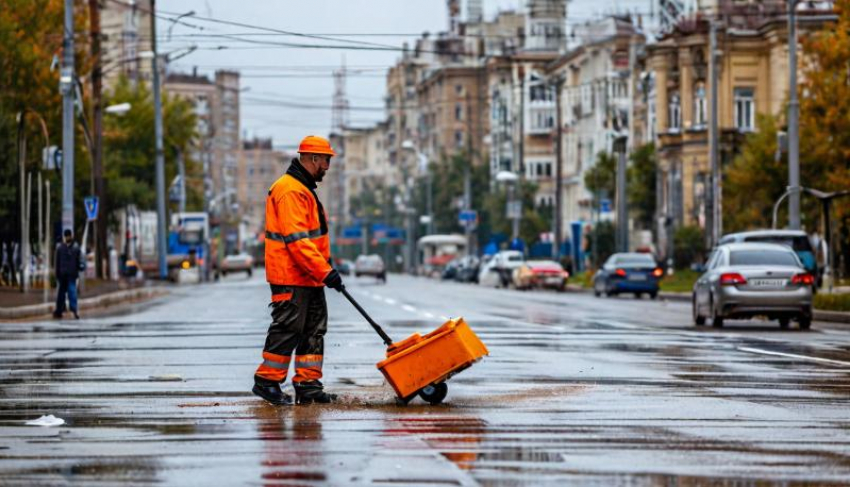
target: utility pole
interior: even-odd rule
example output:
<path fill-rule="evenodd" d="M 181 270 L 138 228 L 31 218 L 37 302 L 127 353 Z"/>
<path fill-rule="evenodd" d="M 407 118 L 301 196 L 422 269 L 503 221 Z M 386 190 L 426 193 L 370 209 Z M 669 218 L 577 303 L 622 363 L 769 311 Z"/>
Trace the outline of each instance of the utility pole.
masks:
<path fill-rule="evenodd" d="M 617 237 L 616 239 L 618 252 L 628 252 L 629 245 L 628 224 L 627 187 L 627 179 L 626 175 L 627 169 L 626 159 L 627 141 L 627 137 L 619 137 L 615 143 L 617 148 L 618 160 L 616 178 L 616 186 L 617 196 L 616 200 L 617 212 Z"/>
<path fill-rule="evenodd" d="M 556 119 L 555 142 L 556 161 L 555 174 L 555 201 L 553 233 L 553 245 L 552 256 L 557 262 L 560 258 L 560 253 L 562 238 L 562 209 L 563 205 L 562 196 L 562 167 L 563 163 L 562 136 L 562 129 L 563 125 L 562 116 L 562 91 L 565 79 L 559 75 L 555 82 Z"/>
<path fill-rule="evenodd" d="M 63 132 L 62 145 L 63 149 L 62 160 L 62 229 L 74 231 L 74 93 L 74 79 L 75 75 L 74 56 L 74 0 L 65 0 L 64 19 L 63 62 L 60 79 L 60 88 L 63 98 L 62 112 Z"/>
<path fill-rule="evenodd" d="M 178 188 L 179 194 L 178 212 L 182 213 L 186 211 L 186 183 L 185 164 L 182 151 L 179 147 L 176 147 L 176 155 L 178 167 L 179 184 Z"/>
<path fill-rule="evenodd" d="M 165 181 L 165 168 L 163 140 L 163 124 L 157 47 L 156 30 L 155 0 L 151 0 L 151 45 L 153 53 L 152 63 L 153 89 L 155 126 L 156 164 L 155 168 L 157 200 L 157 246 L 159 277 L 164 280 L 168 277 L 167 259 L 166 230 Z"/>
<path fill-rule="evenodd" d="M 789 93 L 788 116 L 788 154 L 789 176 L 789 188 L 791 192 L 789 196 L 789 222 L 791 230 L 799 230 L 801 226 L 800 203 L 799 140 L 799 104 L 797 92 L 797 51 L 796 6 L 799 0 L 788 0 L 788 33 L 789 55 Z"/>
<path fill-rule="evenodd" d="M 717 20 L 710 20 L 710 54 L 709 65 L 710 87 L 710 111 L 709 142 L 710 150 L 709 155 L 711 170 L 711 245 L 716 246 L 722 235 L 721 188 L 721 171 L 719 157 L 718 133 L 719 129 L 718 116 L 718 83 L 719 79 L 717 61 Z"/>
<path fill-rule="evenodd" d="M 98 199 L 99 213 L 95 223 L 95 262 L 96 276 L 102 279 L 107 277 L 108 273 L 103 264 L 106 254 L 107 217 L 105 213 L 105 195 L 102 163 L 103 147 L 102 135 L 103 131 L 103 115 L 101 94 L 102 86 L 101 36 L 99 0 L 89 0 L 91 54 L 94 64 L 91 75 L 92 89 L 93 129 L 93 141 L 92 148 L 93 172 L 95 195 Z"/>

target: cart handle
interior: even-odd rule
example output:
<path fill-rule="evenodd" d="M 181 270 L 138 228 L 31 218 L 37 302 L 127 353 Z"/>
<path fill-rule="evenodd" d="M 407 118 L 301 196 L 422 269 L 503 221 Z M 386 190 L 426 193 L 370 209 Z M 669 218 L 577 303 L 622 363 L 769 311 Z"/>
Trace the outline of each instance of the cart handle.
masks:
<path fill-rule="evenodd" d="M 360 313 L 369 323 L 382 339 L 388 347 L 392 345 L 393 341 L 384 331 L 381 326 L 376 323 L 360 305 L 348 292 L 344 286 L 341 291 L 341 292 L 347 299 Z"/>

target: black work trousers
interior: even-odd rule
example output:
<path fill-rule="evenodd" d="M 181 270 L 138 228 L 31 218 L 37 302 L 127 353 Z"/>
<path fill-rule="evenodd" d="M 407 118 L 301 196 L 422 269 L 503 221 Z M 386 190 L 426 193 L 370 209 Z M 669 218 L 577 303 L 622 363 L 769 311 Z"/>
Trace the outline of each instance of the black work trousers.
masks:
<path fill-rule="evenodd" d="M 285 300 L 273 301 L 270 305 L 272 322 L 268 330 L 265 345 L 263 349 L 263 361 L 255 373 L 255 381 L 260 384 L 281 383 L 285 381 L 291 363 L 294 359 L 295 373 L 293 383 L 307 382 L 321 379 L 324 347 L 324 336 L 327 330 L 328 313 L 324 287 L 293 287 L 286 290 L 291 292 L 291 298 Z"/>

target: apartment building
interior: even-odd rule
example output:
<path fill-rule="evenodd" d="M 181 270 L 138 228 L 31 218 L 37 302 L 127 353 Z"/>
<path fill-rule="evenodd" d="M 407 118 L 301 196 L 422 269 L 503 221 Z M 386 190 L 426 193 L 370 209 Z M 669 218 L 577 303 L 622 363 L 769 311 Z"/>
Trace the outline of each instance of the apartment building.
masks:
<path fill-rule="evenodd" d="M 584 184 L 585 172 L 597 163 L 597 156 L 600 152 L 613 153 L 618 139 L 625 139 L 630 147 L 641 146 L 642 140 L 633 140 L 634 134 L 632 130 L 634 87 L 633 67 L 637 53 L 644 43 L 644 38 L 627 17 L 608 17 L 601 20 L 584 24 L 576 28 L 576 36 L 581 44 L 546 67 L 549 78 L 562 80 L 561 91 L 563 128 L 562 135 L 563 164 L 562 169 L 562 228 L 569 228 L 569 221 L 593 221 L 595 207 L 599 199 L 614 199 L 614 195 L 591 195 Z"/>
<path fill-rule="evenodd" d="M 709 190 L 711 186 L 708 135 L 711 82 L 709 75 L 709 20 L 697 18 L 690 22 L 682 24 L 655 44 L 647 47 L 646 66 L 652 76 L 652 90 L 659 170 L 658 184 L 659 204 L 659 219 L 669 226 L 694 225 L 707 227 L 711 204 Z M 739 151 L 748 133 L 758 130 L 756 115 L 760 113 L 778 115 L 784 113 L 788 87 L 788 63 L 787 18 L 782 5 L 776 4 L 768 12 L 766 4 L 755 5 L 730 2 L 720 4 L 721 25 L 718 29 L 718 114 L 720 163 L 724 165 L 730 162 Z M 801 10 L 798 25 L 801 31 L 821 28 L 829 11 L 815 10 Z"/>
<path fill-rule="evenodd" d="M 284 174 L 291 158 L 288 154 L 273 149 L 272 139 L 254 139 L 243 141 L 240 151 L 236 151 L 236 201 L 238 205 L 241 225 L 248 236 L 256 239 L 264 231 L 266 198 L 271 184 Z"/>

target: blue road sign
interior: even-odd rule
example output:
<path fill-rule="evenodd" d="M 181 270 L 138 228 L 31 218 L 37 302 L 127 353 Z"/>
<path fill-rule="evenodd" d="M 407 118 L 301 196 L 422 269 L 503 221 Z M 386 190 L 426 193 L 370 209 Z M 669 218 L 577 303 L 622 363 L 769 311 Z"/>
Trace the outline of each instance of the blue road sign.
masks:
<path fill-rule="evenodd" d="M 611 200 L 609 199 L 602 199 L 600 202 L 600 209 L 601 213 L 607 213 L 611 212 Z"/>
<path fill-rule="evenodd" d="M 92 196 L 84 198 L 84 203 L 87 219 L 90 221 L 96 220 L 98 213 L 99 201 L 97 197 Z"/>

